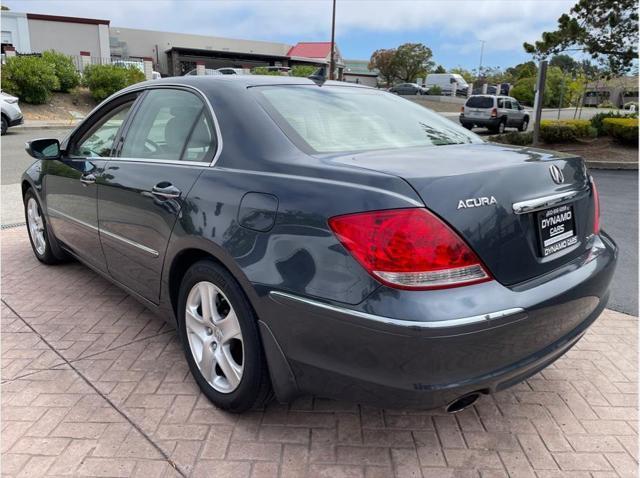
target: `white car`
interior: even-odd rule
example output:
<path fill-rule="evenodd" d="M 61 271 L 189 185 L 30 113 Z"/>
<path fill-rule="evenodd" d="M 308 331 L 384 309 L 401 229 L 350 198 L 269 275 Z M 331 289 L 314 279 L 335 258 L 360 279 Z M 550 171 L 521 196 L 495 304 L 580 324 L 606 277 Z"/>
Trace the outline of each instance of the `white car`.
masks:
<path fill-rule="evenodd" d="M 18 103 L 18 98 L 3 92 L 0 92 L 0 103 L 2 124 L 1 127 L 1 134 L 4 135 L 9 127 L 15 126 L 23 123 L 23 116 Z"/>

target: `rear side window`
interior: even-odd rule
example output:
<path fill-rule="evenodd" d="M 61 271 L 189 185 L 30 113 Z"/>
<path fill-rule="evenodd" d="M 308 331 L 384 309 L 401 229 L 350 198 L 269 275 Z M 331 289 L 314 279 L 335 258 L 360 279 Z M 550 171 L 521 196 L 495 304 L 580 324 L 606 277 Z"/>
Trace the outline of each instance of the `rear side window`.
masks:
<path fill-rule="evenodd" d="M 167 160 L 202 161 L 215 146 L 209 122 L 206 118 L 204 102 L 193 93 L 181 90 L 157 89 L 147 93 L 128 130 L 120 153 L 120 157 L 131 158 L 158 159 Z"/>
<path fill-rule="evenodd" d="M 470 97 L 467 101 L 466 106 L 476 108 L 492 108 L 494 104 L 493 98 L 484 96 L 477 96 L 475 97 Z"/>

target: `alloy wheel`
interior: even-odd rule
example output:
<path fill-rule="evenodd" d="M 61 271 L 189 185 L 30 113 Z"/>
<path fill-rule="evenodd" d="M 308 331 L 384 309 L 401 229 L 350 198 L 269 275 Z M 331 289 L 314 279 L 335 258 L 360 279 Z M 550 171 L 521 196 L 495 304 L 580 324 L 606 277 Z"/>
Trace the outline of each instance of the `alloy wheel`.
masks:
<path fill-rule="evenodd" d="M 46 240 L 44 230 L 44 222 L 37 202 L 32 196 L 27 203 L 27 211 L 28 225 L 30 236 L 37 253 L 42 256 L 46 251 Z"/>
<path fill-rule="evenodd" d="M 185 323 L 186 331 L 191 353 L 202 375 L 215 390 L 221 393 L 231 393 L 238 387 L 242 378 L 244 369 L 244 343 L 239 321 L 233 306 L 222 291 L 211 282 L 203 281 L 195 284 L 190 291 L 186 303 Z"/>
<path fill-rule="evenodd" d="M 500 122 L 498 128 L 498 133 L 503 134 L 505 130 L 505 124 L 504 122 Z"/>

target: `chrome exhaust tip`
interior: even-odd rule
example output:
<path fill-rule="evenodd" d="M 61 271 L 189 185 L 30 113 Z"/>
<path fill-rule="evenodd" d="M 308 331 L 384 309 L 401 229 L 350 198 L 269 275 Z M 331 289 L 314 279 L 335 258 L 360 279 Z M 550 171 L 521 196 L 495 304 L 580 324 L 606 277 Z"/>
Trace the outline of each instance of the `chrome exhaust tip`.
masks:
<path fill-rule="evenodd" d="M 452 414 L 460 412 L 470 407 L 477 401 L 480 396 L 480 392 L 473 392 L 457 399 L 450 403 L 446 408 L 446 412 Z"/>

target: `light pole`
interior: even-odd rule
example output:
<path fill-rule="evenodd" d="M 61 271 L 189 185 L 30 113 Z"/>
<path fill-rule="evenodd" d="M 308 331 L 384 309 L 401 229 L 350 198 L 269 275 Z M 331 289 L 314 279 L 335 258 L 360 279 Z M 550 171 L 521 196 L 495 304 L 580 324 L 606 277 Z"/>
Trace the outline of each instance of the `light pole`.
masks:
<path fill-rule="evenodd" d="M 335 60 L 334 56 L 335 46 L 335 22 L 336 4 L 336 0 L 333 0 L 332 18 L 331 37 L 330 67 L 329 79 L 334 81 Z"/>
<path fill-rule="evenodd" d="M 483 58 L 484 46 L 486 42 L 487 41 L 481 40 L 479 40 L 481 44 L 480 56 L 478 72 L 478 78 L 482 77 L 481 76 L 482 66 Z"/>

